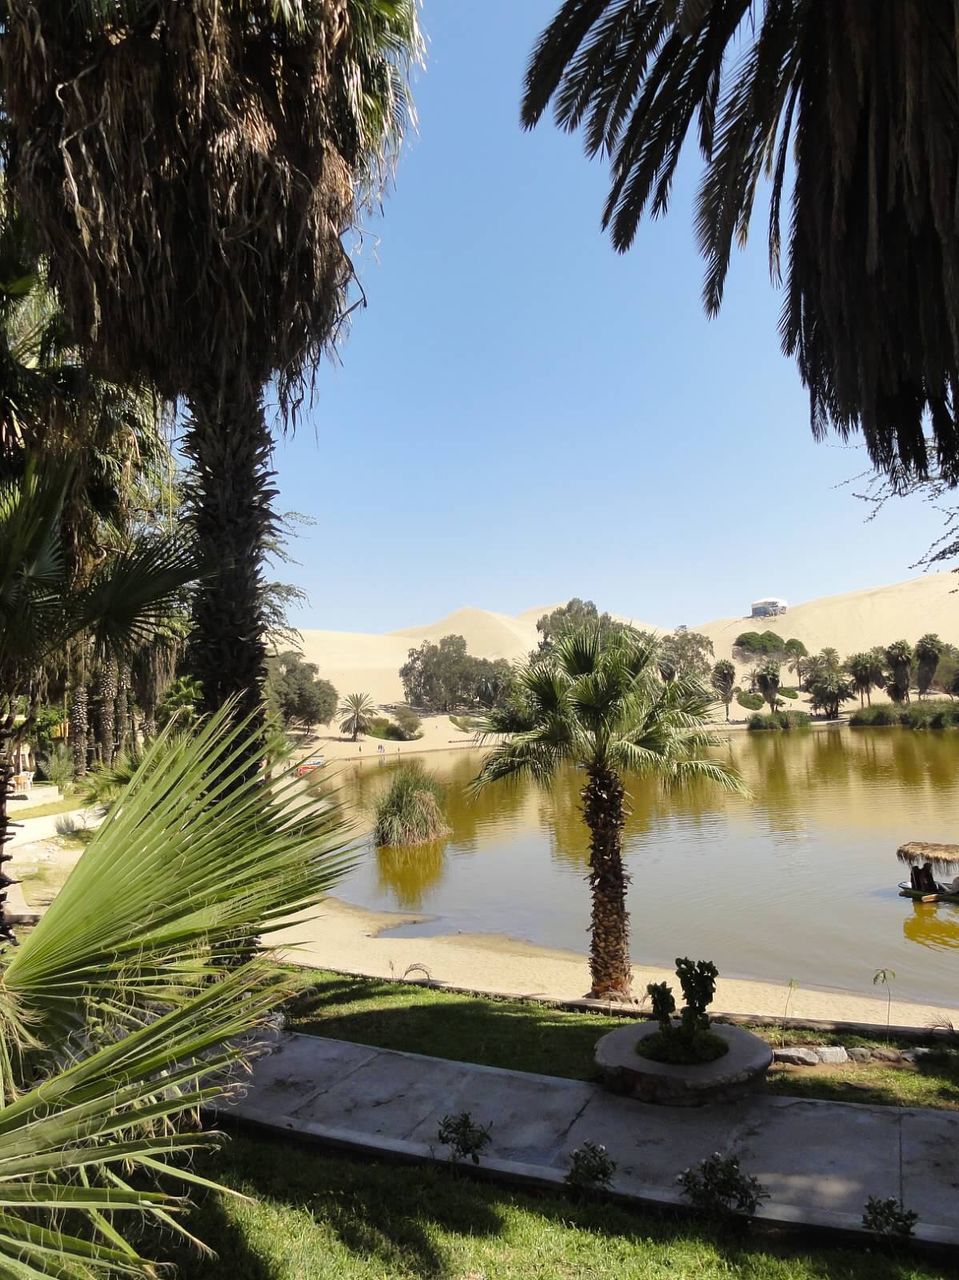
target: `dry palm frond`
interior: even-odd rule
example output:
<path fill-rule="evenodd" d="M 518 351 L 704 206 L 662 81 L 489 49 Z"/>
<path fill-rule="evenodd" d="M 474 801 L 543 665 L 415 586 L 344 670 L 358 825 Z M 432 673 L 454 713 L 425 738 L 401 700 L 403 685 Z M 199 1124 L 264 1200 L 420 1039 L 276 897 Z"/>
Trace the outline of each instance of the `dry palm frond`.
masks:
<path fill-rule="evenodd" d="M 304 365 L 330 340 L 343 309 L 352 269 L 340 239 L 353 220 L 356 200 L 369 195 L 406 124 L 405 70 L 419 50 L 415 0 L 248 0 L 224 5 L 220 0 L 94 0 L 66 5 L 57 0 L 12 0 L 7 9 L 2 54 L 4 106 L 12 125 L 10 168 L 17 197 L 33 217 L 51 264 L 51 276 L 78 335 L 112 377 L 146 377 L 166 395 L 196 392 L 238 373 L 255 389 L 275 375 L 283 401 Z"/>
<path fill-rule="evenodd" d="M 682 147 L 695 132 L 705 163 L 696 226 L 707 269 L 703 302 L 711 314 L 720 306 L 733 243 L 746 240 L 759 183 L 770 178 L 769 258 L 774 280 L 781 278 L 781 207 L 791 185 L 785 296 L 780 326 L 784 351 L 795 357 L 810 396 L 812 431 L 820 437 L 831 423 L 843 437 L 861 428 L 874 465 L 888 474 L 926 475 L 932 460 L 923 437 L 924 419 L 931 421 L 937 465 L 951 484 L 959 481 L 959 6 L 955 0 L 715 0 L 566 0 L 534 50 L 526 81 L 522 121 L 532 127 L 552 101 L 561 127 L 583 128 L 588 153 L 611 156 L 611 186 L 603 217 L 617 249 L 628 249 L 643 215 L 665 213 Z"/>

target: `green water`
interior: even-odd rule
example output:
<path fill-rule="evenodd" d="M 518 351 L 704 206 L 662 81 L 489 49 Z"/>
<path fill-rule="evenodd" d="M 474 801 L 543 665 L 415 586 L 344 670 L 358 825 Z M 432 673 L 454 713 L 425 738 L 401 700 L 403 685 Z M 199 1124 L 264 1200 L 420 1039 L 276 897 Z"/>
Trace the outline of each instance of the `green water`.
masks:
<path fill-rule="evenodd" d="M 923 905 L 898 897 L 897 884 L 905 873 L 894 852 L 905 840 L 959 841 L 959 733 L 826 729 L 791 735 L 734 734 L 720 750 L 745 776 L 753 798 L 727 797 L 706 786 L 666 797 L 654 783 L 629 783 L 631 814 L 625 834 L 634 961 L 669 965 L 678 954 L 711 959 L 727 974 L 870 992 L 877 968 L 895 969 L 895 996 L 959 1006 L 959 907 Z M 396 931 L 409 934 L 496 933 L 584 953 L 588 920 L 587 840 L 578 809 L 582 774 L 571 769 L 546 793 L 529 784 L 497 784 L 475 800 L 465 790 L 480 764 L 481 752 L 430 753 L 422 760 L 446 785 L 449 838 L 439 845 L 408 851 L 369 848 L 360 866 L 336 891 L 347 902 L 378 910 L 416 912 L 426 918 Z M 370 800 L 387 782 L 395 762 L 372 762 L 340 768 L 340 780 L 365 825 Z"/>

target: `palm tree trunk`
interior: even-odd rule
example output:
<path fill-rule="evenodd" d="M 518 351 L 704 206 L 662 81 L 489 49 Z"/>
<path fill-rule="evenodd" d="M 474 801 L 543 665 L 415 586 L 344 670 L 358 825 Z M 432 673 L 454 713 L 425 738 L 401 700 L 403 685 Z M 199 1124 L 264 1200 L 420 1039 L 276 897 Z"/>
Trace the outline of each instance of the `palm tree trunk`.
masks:
<path fill-rule="evenodd" d="M 13 767 L 11 752 L 14 719 L 12 710 L 0 718 L 0 944 L 15 944 L 16 940 L 7 917 L 7 889 L 14 881 L 5 874 L 4 867 L 10 860 L 10 855 L 6 853 L 6 845 L 12 838 L 7 809 L 8 799 L 12 789 Z"/>
<path fill-rule="evenodd" d="M 85 776 L 87 772 L 88 715 L 89 711 L 87 687 L 81 679 L 75 679 L 70 702 L 69 725 L 69 736 L 74 762 L 74 778 L 79 779 Z"/>
<path fill-rule="evenodd" d="M 109 767 L 113 762 L 115 751 L 115 735 L 116 729 L 115 706 L 117 694 L 117 672 L 115 660 L 111 658 L 105 658 L 101 663 L 97 673 L 95 685 L 95 713 L 97 742 L 99 750 L 100 762 L 103 767 Z"/>
<path fill-rule="evenodd" d="M 632 971 L 629 956 L 628 917 L 626 906 L 626 889 L 628 881 L 622 862 L 622 832 L 625 822 L 625 795 L 622 783 L 615 771 L 598 765 L 587 769 L 588 781 L 581 793 L 585 820 L 590 832 L 591 948 L 590 952 L 591 998 L 631 1000 Z"/>
<path fill-rule="evenodd" d="M 191 420 L 184 447 L 195 468 L 191 496 L 198 549 L 208 572 L 201 580 L 193 606 L 193 628 L 188 651 L 188 669 L 202 683 L 204 712 L 215 712 L 233 697 L 237 699 L 237 714 L 261 729 L 264 724 L 261 699 L 265 668 L 263 565 L 266 543 L 273 526 L 272 500 L 275 494 L 269 464 L 272 444 L 263 409 L 262 396 L 254 390 L 245 395 L 246 380 L 239 375 L 234 390 L 194 396 L 190 399 Z"/>

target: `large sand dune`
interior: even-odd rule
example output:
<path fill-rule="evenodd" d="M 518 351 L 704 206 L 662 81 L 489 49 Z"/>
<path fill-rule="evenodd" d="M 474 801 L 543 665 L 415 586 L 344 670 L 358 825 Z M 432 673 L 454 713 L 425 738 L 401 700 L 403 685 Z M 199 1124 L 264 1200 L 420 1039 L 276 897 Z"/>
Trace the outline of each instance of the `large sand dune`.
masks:
<path fill-rule="evenodd" d="M 716 657 L 730 657 L 734 640 L 743 630 L 771 630 L 803 641 L 810 653 L 830 645 L 844 655 L 903 637 L 913 643 L 925 632 L 936 632 L 945 640 L 959 645 L 959 578 L 950 573 L 938 573 L 891 585 L 826 597 L 794 606 L 778 618 L 756 619 L 740 616 L 703 623 L 691 629 L 703 632 L 713 641 Z M 481 658 L 519 660 L 537 645 L 536 620 L 550 607 L 542 605 L 514 617 L 476 608 L 461 608 L 434 623 L 381 635 L 313 630 L 301 632 L 305 658 L 317 664 L 324 678 L 331 680 L 340 693 L 366 691 L 380 704 L 399 702 L 404 697 L 398 671 L 411 649 L 427 639 L 434 642 L 446 634 L 464 635 L 470 653 Z"/>

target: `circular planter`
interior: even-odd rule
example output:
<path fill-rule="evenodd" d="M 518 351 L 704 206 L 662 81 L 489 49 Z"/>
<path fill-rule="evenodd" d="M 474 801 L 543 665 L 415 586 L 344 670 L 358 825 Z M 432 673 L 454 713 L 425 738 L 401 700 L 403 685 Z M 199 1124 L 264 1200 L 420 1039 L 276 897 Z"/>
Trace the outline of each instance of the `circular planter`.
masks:
<path fill-rule="evenodd" d="M 693 1065 L 678 1065 L 655 1062 L 639 1055 L 636 1050 L 638 1042 L 660 1030 L 657 1022 L 649 1021 L 620 1028 L 601 1038 L 596 1046 L 595 1060 L 605 1087 L 613 1092 L 635 1097 L 645 1102 L 675 1106 L 696 1106 L 714 1102 L 734 1101 L 749 1094 L 761 1083 L 772 1061 L 772 1050 L 763 1040 L 742 1028 L 712 1023 L 709 1029 L 729 1045 L 728 1053 L 713 1062 Z"/>

